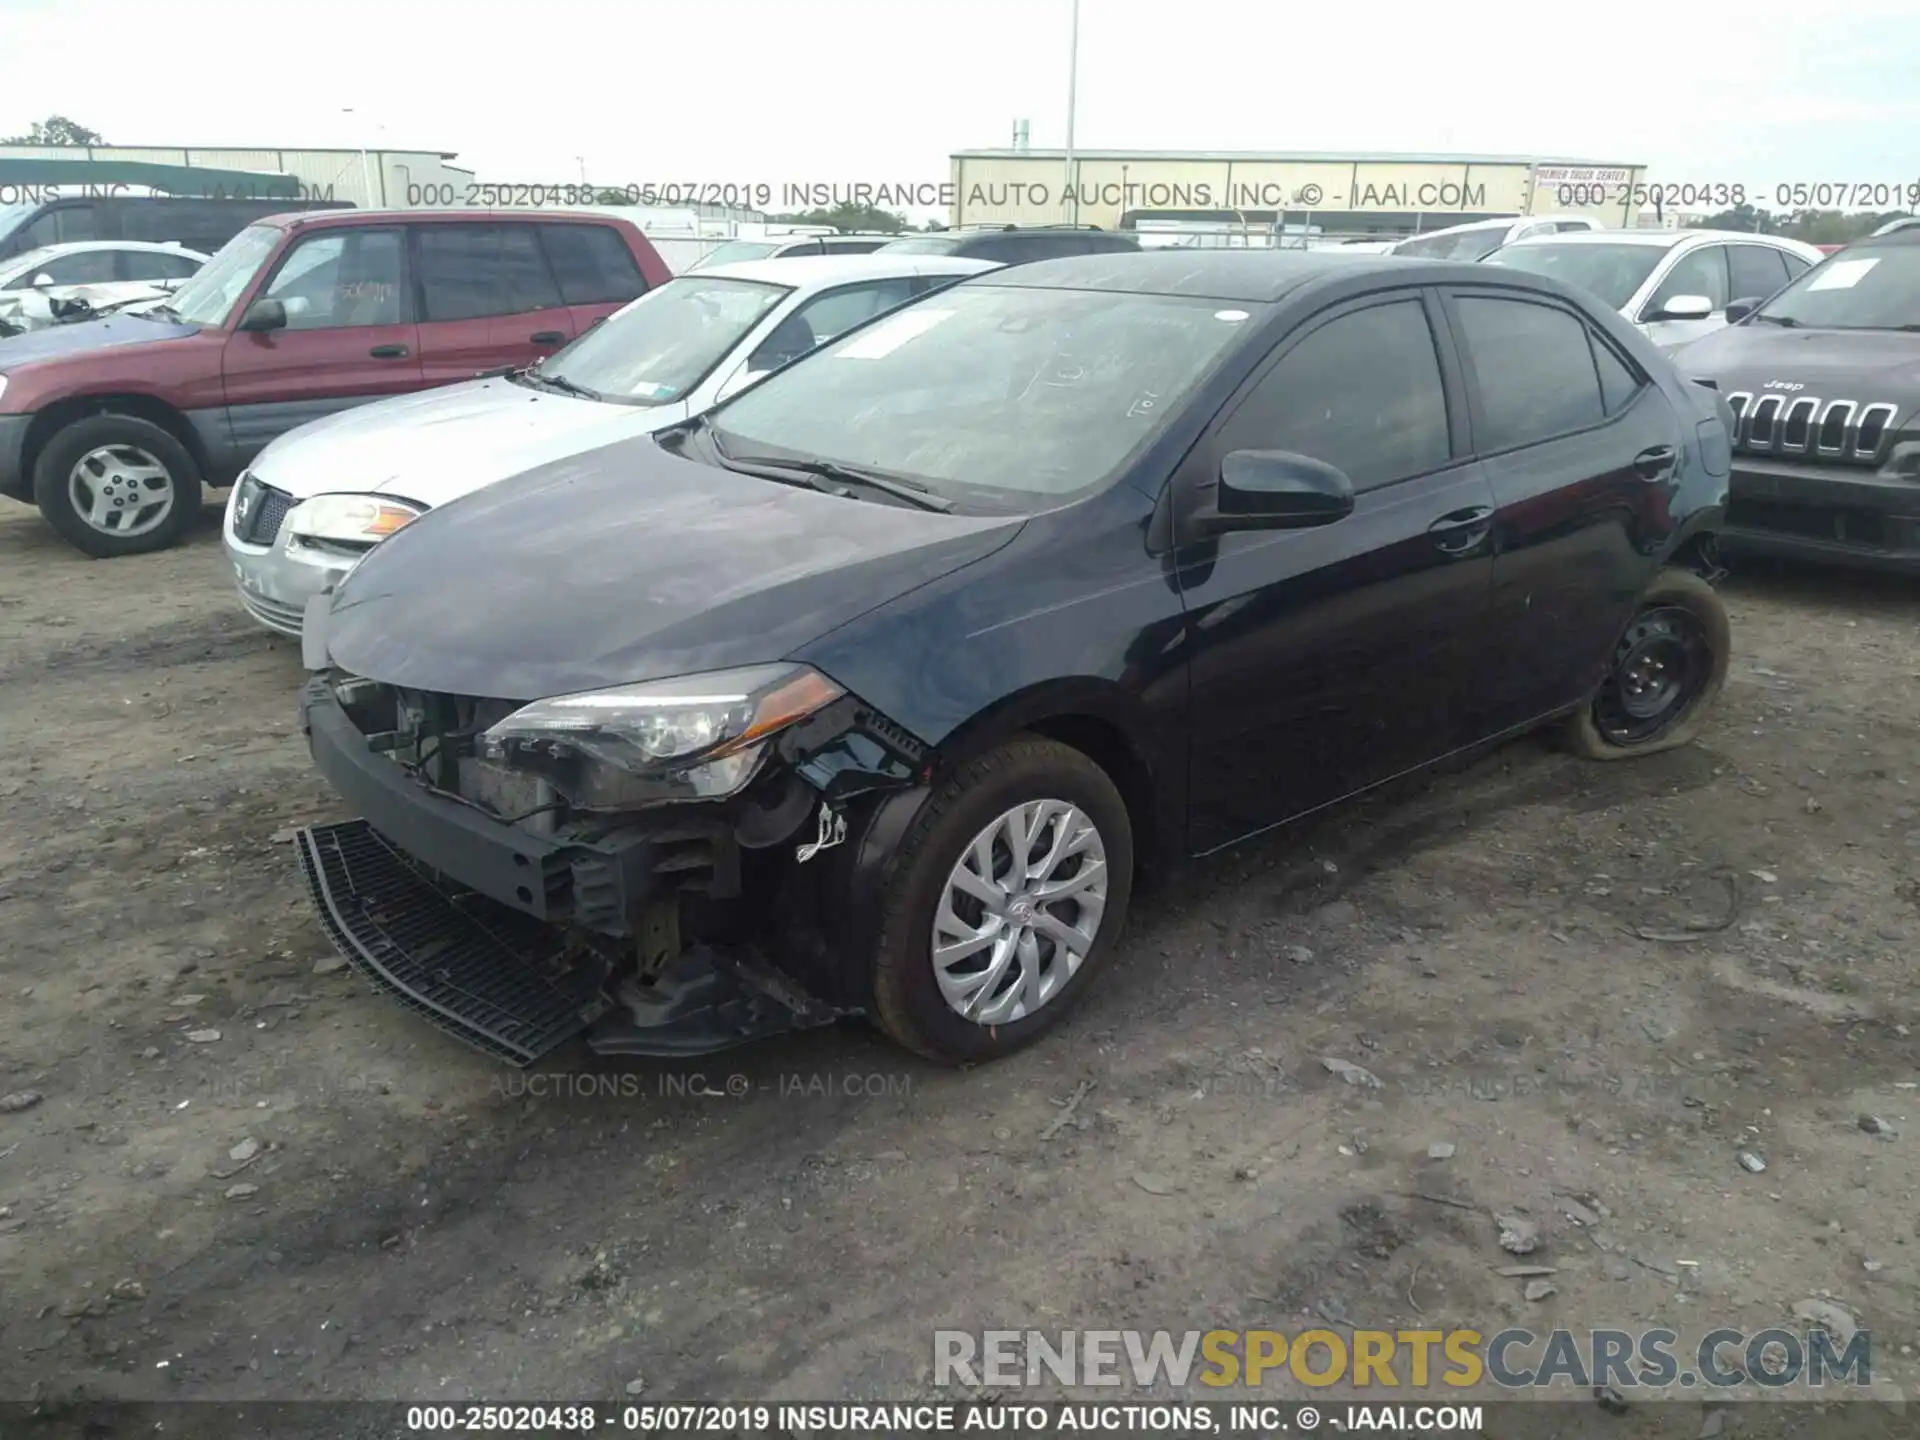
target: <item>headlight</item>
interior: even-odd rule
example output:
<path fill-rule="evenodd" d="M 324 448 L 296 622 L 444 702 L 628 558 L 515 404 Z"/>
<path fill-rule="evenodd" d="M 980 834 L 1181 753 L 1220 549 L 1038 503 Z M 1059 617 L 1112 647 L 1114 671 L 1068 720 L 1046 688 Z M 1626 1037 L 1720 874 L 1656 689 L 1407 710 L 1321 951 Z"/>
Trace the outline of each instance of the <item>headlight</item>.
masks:
<path fill-rule="evenodd" d="M 807 666 L 776 664 L 682 677 L 544 699 L 521 708 L 485 731 L 480 748 L 486 759 L 510 768 L 541 773 L 576 803 L 596 808 L 675 798 L 720 799 L 741 789 L 755 772 L 766 739 L 844 696 L 844 689 Z"/>
<path fill-rule="evenodd" d="M 406 502 L 371 495 L 325 494 L 303 501 L 291 509 L 286 522 L 289 532 L 303 537 L 342 542 L 374 542 L 386 538 L 425 511 Z"/>

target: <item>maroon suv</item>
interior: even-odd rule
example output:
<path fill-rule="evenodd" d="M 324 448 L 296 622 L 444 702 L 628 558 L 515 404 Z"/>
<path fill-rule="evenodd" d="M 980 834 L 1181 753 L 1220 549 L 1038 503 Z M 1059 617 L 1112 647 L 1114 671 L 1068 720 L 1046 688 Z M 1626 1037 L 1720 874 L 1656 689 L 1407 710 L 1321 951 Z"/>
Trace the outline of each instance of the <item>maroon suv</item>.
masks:
<path fill-rule="evenodd" d="M 671 273 L 641 232 L 629 222 L 581 212 L 351 211 L 276 215 L 242 230 L 166 303 L 0 340 L 0 495 L 36 502 L 50 524 L 81 551 L 103 557 L 161 549 L 175 542 L 194 521 L 204 485 L 227 486 L 269 441 L 303 423 L 360 403 L 535 362 Z"/>

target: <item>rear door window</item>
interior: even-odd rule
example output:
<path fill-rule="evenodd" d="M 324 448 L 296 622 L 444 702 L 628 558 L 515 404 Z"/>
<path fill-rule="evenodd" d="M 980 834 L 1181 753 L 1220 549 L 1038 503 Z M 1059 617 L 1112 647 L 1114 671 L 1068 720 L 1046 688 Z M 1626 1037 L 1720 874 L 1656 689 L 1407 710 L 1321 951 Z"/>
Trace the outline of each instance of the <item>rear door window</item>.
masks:
<path fill-rule="evenodd" d="M 122 250 L 115 253 L 118 260 L 118 278 L 127 281 L 183 279 L 197 272 L 200 262 L 183 254 L 170 254 L 162 251 Z"/>
<path fill-rule="evenodd" d="M 1483 455 L 1536 444 L 1598 424 L 1607 416 L 1587 325 L 1567 310 L 1527 300 L 1461 294 L 1455 301 L 1465 353 L 1476 379 L 1480 409 L 1475 418 L 1475 449 Z"/>
<path fill-rule="evenodd" d="M 630 249 L 619 233 L 607 225 L 581 224 L 546 224 L 535 227 L 566 305 L 623 304 L 644 292 L 647 286 Z"/>
<path fill-rule="evenodd" d="M 440 322 L 466 320 L 559 308 L 564 302 L 531 225 L 454 223 L 417 226 L 414 233 L 424 322 Z"/>
<path fill-rule="evenodd" d="M 1769 297 L 1784 286 L 1790 278 L 1782 252 L 1771 247 L 1751 244 L 1737 244 L 1729 247 L 1730 293 L 1731 298 Z"/>

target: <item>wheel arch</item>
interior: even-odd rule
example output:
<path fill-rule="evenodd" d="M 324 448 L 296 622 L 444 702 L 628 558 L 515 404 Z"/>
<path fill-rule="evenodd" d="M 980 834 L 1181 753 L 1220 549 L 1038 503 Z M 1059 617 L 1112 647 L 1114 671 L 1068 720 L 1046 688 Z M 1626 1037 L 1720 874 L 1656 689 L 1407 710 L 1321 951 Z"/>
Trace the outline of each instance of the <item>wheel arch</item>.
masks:
<path fill-rule="evenodd" d="M 42 453 L 56 434 L 78 420 L 117 413 L 158 425 L 183 446 L 199 468 L 203 484 L 216 484 L 203 440 L 185 414 L 166 401 L 145 393 L 124 392 L 67 397 L 53 402 L 36 411 L 23 445 L 22 474 L 31 481 Z"/>
<path fill-rule="evenodd" d="M 1184 844 L 1184 768 L 1140 699 L 1113 682 L 1089 676 L 1046 681 L 1001 699 L 962 724 L 935 748 L 942 768 L 957 765 L 1021 733 L 1039 735 L 1075 749 L 1100 766 L 1120 792 L 1133 827 L 1136 862 L 1148 866 L 1181 854 Z"/>

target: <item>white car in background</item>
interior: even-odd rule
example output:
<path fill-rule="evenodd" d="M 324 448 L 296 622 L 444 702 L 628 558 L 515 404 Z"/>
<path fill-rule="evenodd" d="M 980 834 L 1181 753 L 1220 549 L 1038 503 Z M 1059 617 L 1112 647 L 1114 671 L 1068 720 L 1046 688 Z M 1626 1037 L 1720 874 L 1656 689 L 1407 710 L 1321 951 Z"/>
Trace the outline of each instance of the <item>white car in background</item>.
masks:
<path fill-rule="evenodd" d="M 1816 246 L 1782 237 L 1735 231 L 1636 229 L 1598 231 L 1521 240 L 1499 250 L 1484 262 L 1552 276 L 1589 291 L 1614 308 L 1664 350 L 1672 350 L 1726 326 L 1725 309 L 1730 300 L 1765 300 L 1826 257 Z"/>
<path fill-rule="evenodd" d="M 1424 233 L 1388 246 L 1391 253 L 1435 260 L 1479 261 L 1504 246 L 1522 239 L 1598 230 L 1602 222 L 1587 216 L 1566 215 L 1562 216 L 1511 216 L 1453 226 Z"/>
<path fill-rule="evenodd" d="M 0 262 L 0 335 L 41 328 L 65 319 L 70 306 L 78 318 L 130 302 L 161 299 L 198 271 L 209 256 L 177 245 L 129 241 L 90 241 L 53 245 L 24 252 Z"/>
<path fill-rule="evenodd" d="M 243 605 L 258 622 L 286 634 L 299 634 L 308 598 L 329 589 L 379 542 L 429 509 L 541 465 L 665 428 L 694 416 L 854 326 L 971 276 L 1000 268 L 995 262 L 939 255 L 868 254 L 751 261 L 702 269 L 653 288 L 533 367 L 351 408 L 292 430 L 263 449 L 229 495 L 222 537 Z"/>

